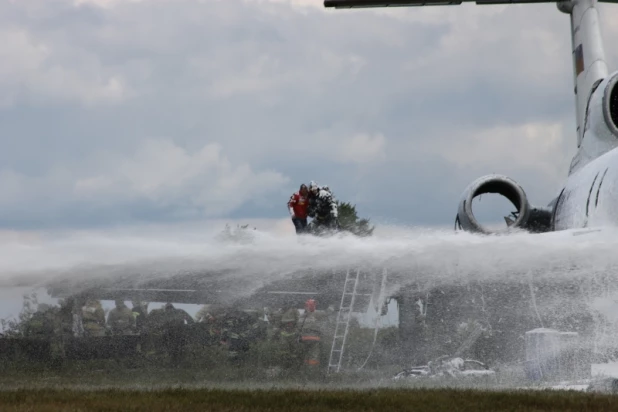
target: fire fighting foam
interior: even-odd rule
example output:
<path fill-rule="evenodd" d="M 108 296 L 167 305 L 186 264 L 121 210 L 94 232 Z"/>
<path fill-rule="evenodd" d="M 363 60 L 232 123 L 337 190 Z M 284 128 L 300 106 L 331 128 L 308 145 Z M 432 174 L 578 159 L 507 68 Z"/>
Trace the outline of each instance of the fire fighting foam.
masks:
<path fill-rule="evenodd" d="M 341 236 L 329 238 L 301 237 L 248 230 L 236 238 L 222 239 L 219 230 L 204 232 L 200 228 L 177 230 L 165 229 L 138 231 L 80 231 L 65 233 L 49 233 L 27 237 L 11 236 L 0 240 L 0 287 L 36 286 L 58 275 L 76 277 L 103 276 L 107 273 L 139 272 L 141 276 L 166 276 L 181 272 L 204 269 L 212 271 L 225 270 L 246 286 L 246 293 L 271 281 L 284 278 L 293 272 L 305 268 L 320 270 L 355 268 L 367 270 L 387 270 L 397 275 L 389 276 L 389 288 L 393 289 L 409 282 L 429 282 L 433 285 L 482 280 L 511 280 L 514 275 L 532 274 L 536 280 L 564 279 L 593 272 L 606 271 L 614 276 L 612 269 L 618 265 L 618 230 L 586 231 L 569 231 L 536 235 L 517 233 L 506 236 L 482 236 L 448 231 L 412 228 L 377 234 L 368 238 Z"/>

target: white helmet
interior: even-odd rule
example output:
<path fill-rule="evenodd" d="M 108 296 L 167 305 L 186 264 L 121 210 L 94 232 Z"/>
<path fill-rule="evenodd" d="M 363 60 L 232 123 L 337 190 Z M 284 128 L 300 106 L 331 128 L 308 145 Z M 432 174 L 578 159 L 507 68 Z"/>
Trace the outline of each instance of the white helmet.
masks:
<path fill-rule="evenodd" d="M 320 189 L 318 185 L 315 181 L 311 181 L 309 185 L 309 190 L 310 192 L 314 192 Z"/>

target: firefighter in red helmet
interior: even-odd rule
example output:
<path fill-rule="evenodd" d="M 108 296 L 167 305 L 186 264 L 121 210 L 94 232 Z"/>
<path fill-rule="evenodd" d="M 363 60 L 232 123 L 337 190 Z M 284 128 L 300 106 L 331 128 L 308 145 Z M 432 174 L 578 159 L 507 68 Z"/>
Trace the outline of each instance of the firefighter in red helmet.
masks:
<path fill-rule="evenodd" d="M 321 328 L 316 313 L 316 303 L 314 299 L 310 299 L 305 302 L 305 308 L 304 318 L 299 340 L 302 347 L 303 359 L 303 365 L 305 369 L 312 370 L 317 370 L 320 366 L 321 340 Z"/>

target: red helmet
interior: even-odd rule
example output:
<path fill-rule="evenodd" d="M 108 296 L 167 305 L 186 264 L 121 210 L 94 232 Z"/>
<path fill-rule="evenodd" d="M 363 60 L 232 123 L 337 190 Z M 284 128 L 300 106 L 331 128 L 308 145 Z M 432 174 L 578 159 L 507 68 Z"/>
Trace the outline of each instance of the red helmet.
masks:
<path fill-rule="evenodd" d="M 305 311 L 310 312 L 314 312 L 316 309 L 316 303 L 314 299 L 308 299 L 305 303 Z"/>

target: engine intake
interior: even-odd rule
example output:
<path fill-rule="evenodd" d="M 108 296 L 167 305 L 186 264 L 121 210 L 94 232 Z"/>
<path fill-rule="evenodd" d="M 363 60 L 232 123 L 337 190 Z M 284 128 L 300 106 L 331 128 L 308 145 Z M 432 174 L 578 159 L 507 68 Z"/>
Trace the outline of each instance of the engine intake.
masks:
<path fill-rule="evenodd" d="M 462 196 L 458 210 L 456 224 L 458 223 L 460 228 L 467 231 L 488 234 L 492 234 L 506 232 L 514 228 L 518 228 L 536 232 L 544 232 L 550 229 L 551 215 L 551 210 L 531 208 L 526 195 L 522 187 L 513 180 L 508 177 L 501 175 L 490 175 L 479 178 L 467 187 Z M 487 193 L 495 193 L 505 197 L 513 204 L 517 211 L 515 220 L 509 220 L 506 229 L 501 231 L 490 230 L 479 223 L 475 217 L 472 210 L 472 203 L 474 198 Z"/>
<path fill-rule="evenodd" d="M 606 121 L 610 126 L 614 132 L 618 131 L 618 76 L 614 75 L 610 80 L 607 86 L 604 96 L 605 100 L 604 105 L 604 109 Z"/>

